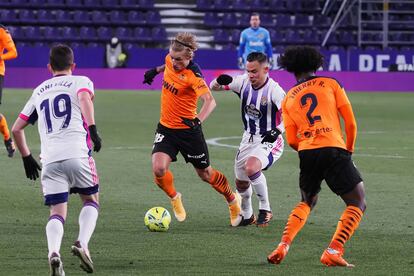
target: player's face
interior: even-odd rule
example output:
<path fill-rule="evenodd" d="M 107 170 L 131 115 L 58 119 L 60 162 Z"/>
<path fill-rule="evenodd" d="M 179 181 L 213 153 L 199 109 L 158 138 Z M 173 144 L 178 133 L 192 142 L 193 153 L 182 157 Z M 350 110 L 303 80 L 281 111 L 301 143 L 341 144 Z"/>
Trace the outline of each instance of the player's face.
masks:
<path fill-rule="evenodd" d="M 178 52 L 171 49 L 170 49 L 169 53 L 171 57 L 174 70 L 176 71 L 180 71 L 187 67 L 191 59 L 186 55 L 186 51 L 182 51 Z"/>
<path fill-rule="evenodd" d="M 259 27 L 260 25 L 260 20 L 259 16 L 251 16 L 250 21 L 250 26 L 255 29 Z"/>
<path fill-rule="evenodd" d="M 260 64 L 258 61 L 253 61 L 251 62 L 247 61 L 246 66 L 246 70 L 248 74 L 249 79 L 255 89 L 261 86 L 265 83 L 269 69 L 267 63 Z"/>

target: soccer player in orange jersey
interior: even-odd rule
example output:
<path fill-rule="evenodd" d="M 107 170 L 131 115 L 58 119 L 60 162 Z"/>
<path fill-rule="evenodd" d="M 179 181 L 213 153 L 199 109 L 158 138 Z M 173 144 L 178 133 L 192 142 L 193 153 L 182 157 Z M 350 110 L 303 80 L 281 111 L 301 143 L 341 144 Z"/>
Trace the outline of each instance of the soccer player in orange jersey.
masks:
<path fill-rule="evenodd" d="M 228 203 L 231 225 L 236 227 L 241 221 L 239 200 L 231 188 L 226 178 L 220 171 L 213 169 L 210 165 L 208 149 L 202 130 L 201 123 L 207 119 L 215 107 L 216 103 L 203 77 L 198 65 L 192 61 L 197 47 L 196 37 L 189 33 L 180 33 L 172 40 L 169 51 L 165 58 L 165 64 L 149 70 L 145 73 L 144 82 L 150 84 L 158 73 L 163 72 L 163 80 L 161 98 L 161 117 L 156 132 L 152 154 L 152 165 L 155 183 L 170 197 L 176 219 L 181 222 L 186 219 L 186 212 L 183 206 L 181 193 L 177 192 L 174 186 L 174 178 L 172 173 L 169 169 L 171 162 L 177 161 L 176 157 L 179 151 L 187 162 L 191 163 L 202 180 L 208 183 L 218 192 L 223 195 Z M 197 115 L 197 103 L 199 97 L 203 103 L 199 113 Z"/>
<path fill-rule="evenodd" d="M 270 263 L 279 264 L 286 256 L 292 242 L 305 223 L 318 198 L 322 180 L 325 180 L 329 188 L 335 193 L 340 196 L 347 206 L 338 223 L 336 230 L 328 247 L 323 253 L 320 260 L 325 266 L 337 266 L 354 267 L 342 257 L 344 253 L 344 245 L 358 227 L 366 207 L 364 185 L 360 174 L 351 158 L 354 148 L 357 130 L 356 123 L 350 102 L 342 86 L 334 79 L 326 77 L 315 76 L 315 72 L 323 65 L 323 56 L 314 48 L 307 46 L 299 46 L 295 47 L 288 47 L 283 55 L 279 59 L 279 66 L 294 74 L 298 82 L 287 94 L 282 105 L 282 115 L 284 121 L 287 141 L 294 150 L 298 151 L 300 162 L 300 190 L 302 199 L 292 211 L 287 222 L 279 245 L 267 258 Z M 343 118 L 345 127 L 346 143 L 343 138 L 339 114 Z"/>
<path fill-rule="evenodd" d="M 15 45 L 9 32 L 4 26 L 0 24 L 0 106 L 2 101 L 2 91 L 4 82 L 5 68 L 5 60 L 13 59 L 17 57 L 17 51 Z M 15 151 L 15 147 L 12 139 L 10 133 L 6 119 L 4 115 L 0 113 L 0 132 L 4 138 L 4 143 L 9 157 L 13 157 Z M 8 52 L 4 53 L 4 51 L 5 50 Z"/>

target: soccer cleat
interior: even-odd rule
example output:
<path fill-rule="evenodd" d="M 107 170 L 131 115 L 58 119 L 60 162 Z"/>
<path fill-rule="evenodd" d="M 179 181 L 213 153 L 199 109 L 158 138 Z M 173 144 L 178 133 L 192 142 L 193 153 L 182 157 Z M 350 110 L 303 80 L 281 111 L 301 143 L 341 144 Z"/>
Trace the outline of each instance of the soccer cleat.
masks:
<path fill-rule="evenodd" d="M 323 253 L 320 260 L 322 264 L 326 265 L 327 266 L 342 266 L 351 268 L 355 266 L 353 264 L 349 264 L 342 256 L 343 255 L 343 251 L 339 251 L 331 248 L 327 248 Z"/>
<path fill-rule="evenodd" d="M 239 225 L 240 224 L 242 220 L 242 216 L 240 214 L 241 210 L 240 206 L 241 198 L 239 194 L 238 193 L 234 193 L 235 197 L 235 199 L 227 205 L 229 205 L 230 218 L 231 226 L 235 227 Z"/>
<path fill-rule="evenodd" d="M 278 246 L 267 258 L 268 262 L 274 264 L 280 264 L 287 254 L 289 249 L 289 245 L 287 243 L 281 242 Z"/>
<path fill-rule="evenodd" d="M 263 210 L 259 210 L 259 213 L 258 218 L 256 224 L 259 227 L 265 227 L 269 225 L 269 221 L 272 219 L 273 215 L 271 211 Z"/>
<path fill-rule="evenodd" d="M 256 223 L 256 217 L 253 213 L 252 216 L 249 218 L 248 219 L 244 219 L 244 217 L 242 217 L 242 219 L 239 225 L 237 226 L 245 226 L 252 225 Z"/>
<path fill-rule="evenodd" d="M 8 138 L 10 139 L 4 141 L 5 146 L 8 153 L 8 157 L 13 157 L 15 150 L 14 142 L 13 142 L 12 138 Z"/>
<path fill-rule="evenodd" d="M 53 252 L 49 259 L 50 273 L 51 276 L 65 276 L 65 273 L 63 269 L 63 264 L 58 254 L 54 252 Z"/>
<path fill-rule="evenodd" d="M 94 269 L 92 260 L 91 259 L 90 255 L 87 249 L 83 248 L 82 247 L 79 241 L 76 241 L 71 248 L 71 251 L 73 255 L 78 257 L 80 260 L 80 267 L 85 271 L 88 273 L 93 273 Z"/>
<path fill-rule="evenodd" d="M 177 193 L 177 194 L 172 200 L 171 198 L 171 202 L 174 214 L 176 218 L 179 222 L 183 222 L 186 218 L 186 212 L 183 205 L 182 201 L 182 197 L 181 193 Z"/>

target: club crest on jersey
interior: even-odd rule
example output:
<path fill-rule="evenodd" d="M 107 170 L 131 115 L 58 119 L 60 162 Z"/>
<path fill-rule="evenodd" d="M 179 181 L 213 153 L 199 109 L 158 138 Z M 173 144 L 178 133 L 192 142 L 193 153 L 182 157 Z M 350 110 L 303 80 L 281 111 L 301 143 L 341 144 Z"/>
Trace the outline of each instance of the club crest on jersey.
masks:
<path fill-rule="evenodd" d="M 262 116 L 262 114 L 260 110 L 256 109 L 256 106 L 254 104 L 250 104 L 245 106 L 245 112 L 251 119 L 256 120 L 260 119 Z"/>
<path fill-rule="evenodd" d="M 183 80 L 185 79 L 185 75 L 184 74 L 180 74 L 179 77 L 182 81 Z"/>
<path fill-rule="evenodd" d="M 260 105 L 265 106 L 267 105 L 267 97 L 266 96 L 262 96 L 261 100 L 260 101 Z"/>

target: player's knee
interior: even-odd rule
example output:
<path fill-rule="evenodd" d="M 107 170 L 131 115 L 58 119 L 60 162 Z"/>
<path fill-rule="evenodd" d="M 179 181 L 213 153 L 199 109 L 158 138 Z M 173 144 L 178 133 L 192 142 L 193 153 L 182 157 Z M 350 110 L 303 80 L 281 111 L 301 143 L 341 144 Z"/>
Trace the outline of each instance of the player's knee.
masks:
<path fill-rule="evenodd" d="M 166 167 L 155 164 L 153 166 L 153 172 L 156 177 L 161 177 L 165 175 L 167 171 L 167 168 Z"/>
<path fill-rule="evenodd" d="M 210 182 L 211 178 L 211 174 L 206 170 L 202 171 L 198 171 L 198 174 L 202 181 L 203 180 L 205 182 Z"/>
<path fill-rule="evenodd" d="M 247 175 L 250 176 L 256 173 L 261 170 L 261 165 L 260 160 L 257 160 L 259 159 L 252 157 L 254 158 L 249 158 L 246 162 L 244 168 Z"/>

